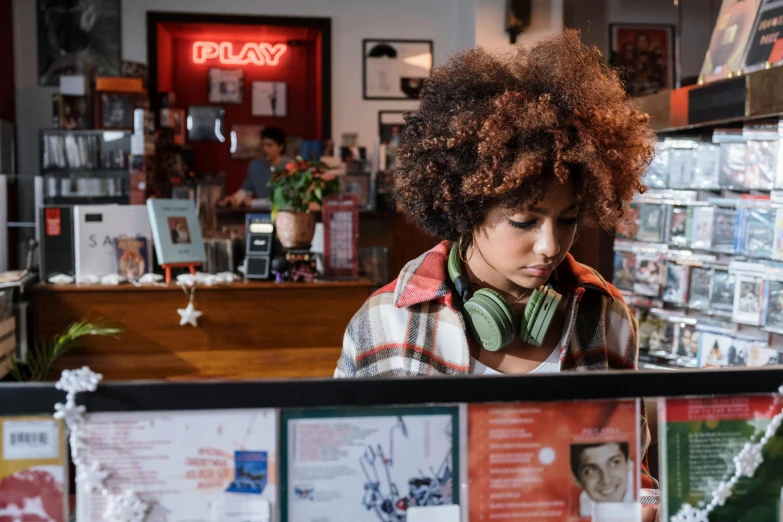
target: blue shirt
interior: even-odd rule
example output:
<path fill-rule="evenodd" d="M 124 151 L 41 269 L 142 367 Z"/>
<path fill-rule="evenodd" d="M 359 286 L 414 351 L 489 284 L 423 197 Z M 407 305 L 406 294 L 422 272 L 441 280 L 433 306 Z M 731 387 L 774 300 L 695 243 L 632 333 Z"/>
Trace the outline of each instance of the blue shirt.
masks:
<path fill-rule="evenodd" d="M 245 191 L 252 194 L 257 199 L 268 199 L 270 195 L 270 188 L 267 186 L 271 178 L 271 169 L 265 158 L 259 158 L 250 162 L 248 166 L 248 172 L 241 188 Z M 276 169 L 284 169 L 286 164 L 291 160 L 284 155 L 275 166 Z"/>

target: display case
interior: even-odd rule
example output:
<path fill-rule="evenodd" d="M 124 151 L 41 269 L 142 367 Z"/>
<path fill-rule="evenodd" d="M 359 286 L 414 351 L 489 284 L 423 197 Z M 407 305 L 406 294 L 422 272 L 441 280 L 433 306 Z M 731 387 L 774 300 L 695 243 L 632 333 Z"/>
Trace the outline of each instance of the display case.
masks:
<path fill-rule="evenodd" d="M 49 204 L 76 204 L 93 203 L 108 204 L 112 203 L 125 204 L 129 202 L 130 187 L 129 176 L 129 163 L 131 147 L 131 132 L 118 130 L 58 130 L 46 129 L 40 131 L 41 147 L 41 172 L 44 177 L 44 203 Z"/>

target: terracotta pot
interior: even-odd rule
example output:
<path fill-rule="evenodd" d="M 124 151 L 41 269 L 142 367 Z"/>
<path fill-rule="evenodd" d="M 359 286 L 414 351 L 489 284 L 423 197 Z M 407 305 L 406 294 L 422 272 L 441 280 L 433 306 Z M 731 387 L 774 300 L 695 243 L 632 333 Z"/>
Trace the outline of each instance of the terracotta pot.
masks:
<path fill-rule="evenodd" d="M 275 223 L 278 238 L 285 249 L 307 249 L 311 246 L 315 231 L 315 226 L 316 222 L 314 213 L 309 212 L 278 211 Z"/>

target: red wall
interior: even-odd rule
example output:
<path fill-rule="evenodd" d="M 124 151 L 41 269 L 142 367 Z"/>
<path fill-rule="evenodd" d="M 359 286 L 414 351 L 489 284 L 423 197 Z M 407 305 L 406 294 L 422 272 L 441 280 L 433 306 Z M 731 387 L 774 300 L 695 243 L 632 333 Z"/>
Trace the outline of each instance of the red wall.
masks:
<path fill-rule="evenodd" d="M 200 23 L 198 31 L 187 34 L 180 23 L 171 33 L 171 38 L 159 39 L 158 55 L 160 76 L 160 92 L 171 89 L 176 95 L 176 106 L 185 110 L 192 105 L 221 105 L 225 111 L 223 131 L 227 142 L 192 141 L 195 157 L 196 170 L 204 172 L 226 172 L 227 193 L 231 193 L 240 187 L 246 175 L 249 161 L 231 159 L 229 138 L 232 124 L 257 124 L 282 128 L 287 135 L 311 139 L 320 139 L 320 87 L 316 83 L 318 64 L 320 60 L 314 40 L 321 35 L 309 35 L 303 29 L 291 28 L 289 36 L 281 35 L 282 28 L 276 28 L 274 39 L 267 39 L 257 33 L 235 32 L 233 38 L 222 29 L 213 35 Z M 260 66 L 252 64 L 242 66 L 224 65 L 212 60 L 200 65 L 193 62 L 192 50 L 193 42 L 198 40 L 221 41 L 234 41 L 235 50 L 241 49 L 243 43 L 248 41 L 277 43 L 295 39 L 301 40 L 312 37 L 313 45 L 289 46 L 277 66 Z M 243 104 L 212 104 L 208 102 L 209 71 L 211 67 L 230 69 L 242 68 L 245 72 Z M 287 117 L 262 117 L 252 116 L 252 81 L 281 81 L 287 83 Z M 171 63 L 168 76 L 163 64 Z M 171 55 L 166 48 L 169 41 L 172 49 Z"/>

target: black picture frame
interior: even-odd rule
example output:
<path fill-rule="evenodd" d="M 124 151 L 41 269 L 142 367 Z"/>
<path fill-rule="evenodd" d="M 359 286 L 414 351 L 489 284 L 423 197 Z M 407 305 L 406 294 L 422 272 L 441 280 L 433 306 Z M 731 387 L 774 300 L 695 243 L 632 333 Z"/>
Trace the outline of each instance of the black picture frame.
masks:
<path fill-rule="evenodd" d="M 401 39 L 383 39 L 371 38 L 373 39 L 362 39 L 362 91 L 364 100 L 384 100 L 388 101 L 397 100 L 417 100 L 424 81 L 431 76 L 434 60 L 434 40 Z M 372 58 L 369 54 L 376 53 L 377 57 L 381 57 L 385 51 L 389 55 L 396 53 L 397 49 L 393 45 L 420 45 L 428 47 L 430 58 L 430 65 L 426 76 L 412 78 L 421 80 L 419 85 L 415 87 L 409 86 L 409 91 L 406 95 L 403 91 L 402 82 L 407 78 L 401 75 L 396 78 L 401 84 L 400 92 L 404 94 L 395 96 L 386 96 L 368 93 L 368 83 L 369 79 L 368 64 L 368 58 Z M 372 44 L 377 44 L 372 48 L 367 47 Z M 384 52 L 384 46 L 387 48 Z"/>
<path fill-rule="evenodd" d="M 104 76 L 115 77 L 120 75 L 122 68 L 121 0 L 90 0 L 86 2 L 75 2 L 71 0 L 36 0 L 37 77 L 39 86 L 58 86 L 60 75 L 84 74 L 89 77 Z M 76 54 L 80 55 L 80 59 L 76 59 Z"/>

